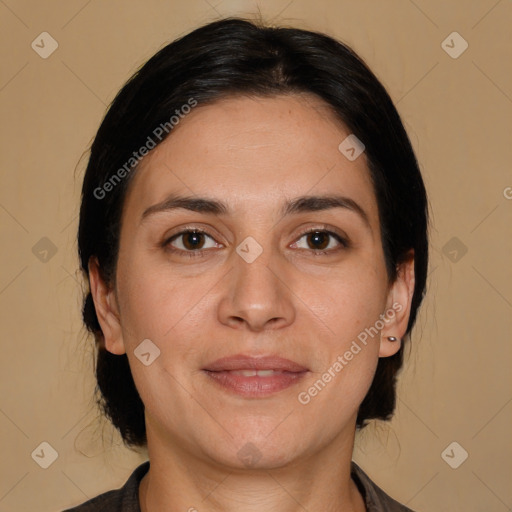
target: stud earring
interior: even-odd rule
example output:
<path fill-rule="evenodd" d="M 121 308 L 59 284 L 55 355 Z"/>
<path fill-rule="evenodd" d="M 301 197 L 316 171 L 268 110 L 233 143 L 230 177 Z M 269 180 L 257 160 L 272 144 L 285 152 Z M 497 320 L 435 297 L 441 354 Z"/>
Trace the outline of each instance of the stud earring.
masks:
<path fill-rule="evenodd" d="M 386 338 L 391 342 L 393 342 L 397 341 L 397 338 L 393 336 L 390 336 Z"/>

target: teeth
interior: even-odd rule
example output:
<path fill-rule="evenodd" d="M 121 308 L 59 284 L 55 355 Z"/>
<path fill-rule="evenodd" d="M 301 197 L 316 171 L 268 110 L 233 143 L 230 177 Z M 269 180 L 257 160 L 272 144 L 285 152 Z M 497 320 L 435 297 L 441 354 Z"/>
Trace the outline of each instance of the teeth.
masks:
<path fill-rule="evenodd" d="M 281 373 L 283 372 L 272 370 L 239 370 L 235 371 L 231 371 L 231 373 L 235 375 L 239 375 L 247 377 L 255 377 L 253 376 L 267 377 L 271 376 L 275 374 Z"/>

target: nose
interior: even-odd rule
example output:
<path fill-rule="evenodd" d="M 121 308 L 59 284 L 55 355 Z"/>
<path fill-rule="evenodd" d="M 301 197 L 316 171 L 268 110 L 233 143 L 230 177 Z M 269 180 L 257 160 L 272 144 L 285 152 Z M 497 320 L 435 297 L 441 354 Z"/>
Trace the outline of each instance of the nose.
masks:
<path fill-rule="evenodd" d="M 279 265 L 279 259 L 268 250 L 264 250 L 255 260 L 249 263 L 233 251 L 233 268 L 228 274 L 225 284 L 225 289 L 218 308 L 218 317 L 220 322 L 231 327 L 239 329 L 247 329 L 255 332 L 270 329 L 279 329 L 291 324 L 295 319 L 295 310 L 293 302 L 293 294 L 289 286 L 285 269 Z"/>

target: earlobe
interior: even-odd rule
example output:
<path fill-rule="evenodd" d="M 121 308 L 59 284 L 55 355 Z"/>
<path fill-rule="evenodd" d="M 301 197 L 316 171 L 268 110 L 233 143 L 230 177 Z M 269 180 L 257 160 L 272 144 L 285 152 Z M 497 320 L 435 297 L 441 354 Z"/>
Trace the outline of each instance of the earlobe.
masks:
<path fill-rule="evenodd" d="M 89 276 L 90 288 L 93 299 L 97 317 L 104 337 L 105 347 L 108 351 L 114 354 L 119 355 L 126 353 L 121 328 L 119 310 L 114 290 L 109 287 L 102 278 L 97 257 L 91 257 L 89 261 Z"/>
<path fill-rule="evenodd" d="M 397 353 L 401 346 L 401 339 L 397 337 L 393 336 L 385 336 L 387 337 L 382 336 L 380 344 L 379 357 L 389 357 Z"/>
<path fill-rule="evenodd" d="M 386 311 L 384 315 L 384 326 L 381 331 L 381 337 L 379 357 L 388 357 L 397 353 L 401 346 L 403 338 L 407 331 L 415 285 L 414 270 L 414 251 L 412 250 L 407 253 L 406 258 L 398 265 L 397 272 L 397 276 L 389 291 Z"/>

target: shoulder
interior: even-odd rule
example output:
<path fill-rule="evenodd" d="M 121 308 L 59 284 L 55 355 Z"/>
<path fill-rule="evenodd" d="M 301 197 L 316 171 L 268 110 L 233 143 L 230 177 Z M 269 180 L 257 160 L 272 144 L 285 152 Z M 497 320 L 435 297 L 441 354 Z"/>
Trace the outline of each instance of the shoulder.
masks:
<path fill-rule="evenodd" d="M 351 471 L 352 477 L 362 492 L 368 512 L 415 512 L 396 501 L 388 495 L 372 481 L 364 471 L 353 461 L 351 463 Z"/>
<path fill-rule="evenodd" d="M 139 486 L 140 482 L 149 469 L 149 461 L 146 461 L 137 467 L 132 473 L 124 485 L 118 489 L 109 491 L 93 498 L 73 508 L 67 509 L 64 512 L 140 512 L 140 507 L 138 497 Z"/>

